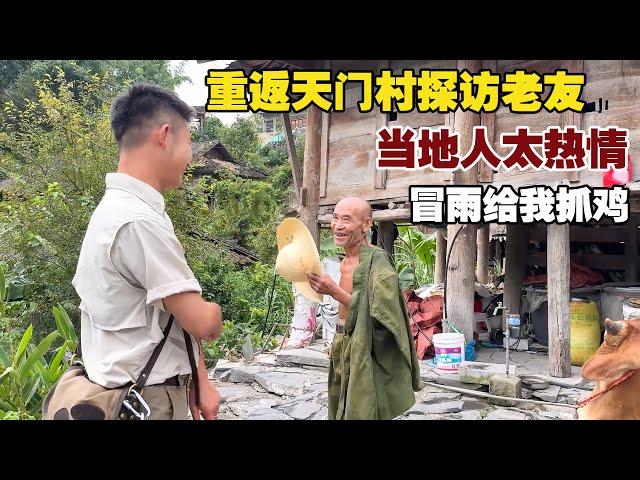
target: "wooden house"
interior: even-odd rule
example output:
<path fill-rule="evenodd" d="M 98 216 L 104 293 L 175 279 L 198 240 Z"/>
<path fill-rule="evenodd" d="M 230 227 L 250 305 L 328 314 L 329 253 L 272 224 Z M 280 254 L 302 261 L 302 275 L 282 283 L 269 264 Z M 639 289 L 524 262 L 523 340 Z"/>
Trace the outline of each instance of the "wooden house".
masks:
<path fill-rule="evenodd" d="M 412 171 L 376 170 L 376 130 L 385 125 L 424 127 L 448 126 L 460 134 L 460 152 L 466 152 L 471 147 L 473 126 L 486 125 L 498 154 L 506 154 L 505 148 L 499 144 L 500 134 L 514 132 L 518 126 L 528 126 L 531 132 L 541 132 L 550 126 L 575 126 L 584 131 L 592 126 L 629 128 L 630 151 L 633 179 L 626 185 L 630 190 L 630 221 L 621 225 L 606 221 L 587 226 L 515 224 L 506 226 L 506 260 L 505 305 L 513 312 L 520 312 L 522 286 L 527 264 L 547 265 L 549 301 L 548 300 L 550 374 L 559 377 L 570 375 L 569 347 L 570 257 L 571 242 L 592 241 L 622 244 L 622 251 L 614 254 L 584 254 L 579 259 L 584 266 L 599 269 L 621 269 L 629 282 L 640 281 L 640 264 L 638 248 L 638 227 L 640 219 L 640 91 L 636 87 L 640 79 L 640 61 L 636 60 L 372 60 L 299 61 L 295 60 L 238 60 L 233 67 L 248 70 L 267 68 L 310 69 L 331 69 L 335 74 L 339 71 L 392 69 L 396 74 L 405 69 L 466 69 L 473 73 L 485 68 L 501 74 L 519 69 L 545 74 L 561 69 L 586 74 L 586 84 L 580 98 L 588 103 L 604 99 L 607 109 L 601 111 L 550 113 L 546 111 L 525 115 L 512 112 L 503 106 L 493 113 L 481 114 L 459 109 L 452 113 L 382 113 L 378 107 L 367 113 L 358 111 L 357 103 L 362 97 L 360 83 L 347 84 L 344 112 L 323 112 L 314 106 L 307 109 L 305 156 L 301 170 L 293 148 L 291 159 L 298 201 L 294 209 L 317 239 L 319 227 L 329 224 L 333 207 L 342 197 L 355 195 L 366 198 L 374 209 L 373 219 L 378 223 L 383 243 L 390 247 L 395 222 L 409 222 L 408 190 L 410 185 L 449 185 L 454 184 L 511 185 L 516 188 L 531 185 L 577 185 L 602 186 L 602 173 L 587 170 L 554 172 L 524 170 L 494 171 L 482 163 L 466 172 L 446 172 L 427 169 Z M 447 281 L 447 301 L 448 316 L 461 326 L 468 341 L 472 337 L 474 325 L 473 294 L 475 277 L 485 281 L 489 254 L 489 227 L 466 226 L 451 253 Z M 448 249 L 445 238 L 453 239 L 461 225 L 443 225 L 438 236 L 436 283 L 444 280 L 445 253 Z M 529 239 L 546 242 L 546 253 L 529 253 Z M 284 119 L 289 145 L 293 143 L 288 115 L 283 114 Z"/>

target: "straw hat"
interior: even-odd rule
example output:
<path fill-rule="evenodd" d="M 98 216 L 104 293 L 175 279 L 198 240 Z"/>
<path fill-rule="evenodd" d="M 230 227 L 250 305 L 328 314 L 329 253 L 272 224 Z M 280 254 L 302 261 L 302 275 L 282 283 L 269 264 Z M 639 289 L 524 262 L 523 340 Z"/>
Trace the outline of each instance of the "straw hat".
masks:
<path fill-rule="evenodd" d="M 276 272 L 287 281 L 292 282 L 297 291 L 310 300 L 318 303 L 322 302 L 323 296 L 312 289 L 308 282 L 307 273 L 313 273 L 320 276 L 323 272 L 317 248 L 313 238 L 305 225 L 295 218 L 285 218 L 277 229 L 277 243 L 279 252 L 277 256 L 275 267 Z"/>

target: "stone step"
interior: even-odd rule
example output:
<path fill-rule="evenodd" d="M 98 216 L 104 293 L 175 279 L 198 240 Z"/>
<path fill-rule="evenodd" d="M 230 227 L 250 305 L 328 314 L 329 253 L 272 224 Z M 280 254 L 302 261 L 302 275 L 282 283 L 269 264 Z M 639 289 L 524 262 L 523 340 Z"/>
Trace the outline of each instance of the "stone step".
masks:
<path fill-rule="evenodd" d="M 459 380 L 464 383 L 474 384 L 489 385 L 490 378 L 494 375 L 502 375 L 506 374 L 506 364 L 494 363 L 470 362 L 462 362 L 458 372 Z M 517 364 L 509 364 L 509 375 L 516 375 L 517 369 Z"/>

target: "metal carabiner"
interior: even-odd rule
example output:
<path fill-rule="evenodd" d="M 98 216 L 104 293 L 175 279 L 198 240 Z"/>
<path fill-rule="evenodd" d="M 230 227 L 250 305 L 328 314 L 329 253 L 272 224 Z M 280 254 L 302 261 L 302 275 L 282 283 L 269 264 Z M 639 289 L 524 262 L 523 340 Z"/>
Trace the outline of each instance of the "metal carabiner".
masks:
<path fill-rule="evenodd" d="M 123 405 L 135 416 L 140 420 L 147 420 L 149 417 L 151 412 L 149 407 L 140 394 L 134 389 L 129 389 L 129 395 L 133 394 L 137 399 L 137 400 L 144 411 L 142 412 L 137 411 L 129 402 L 126 398 L 123 402 Z"/>

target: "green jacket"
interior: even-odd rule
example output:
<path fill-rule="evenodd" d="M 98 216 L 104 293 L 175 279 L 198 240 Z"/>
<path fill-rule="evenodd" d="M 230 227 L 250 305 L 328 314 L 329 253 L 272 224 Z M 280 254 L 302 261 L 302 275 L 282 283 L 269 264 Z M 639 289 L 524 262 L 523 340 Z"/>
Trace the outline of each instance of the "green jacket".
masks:
<path fill-rule="evenodd" d="M 389 255 L 381 248 L 362 245 L 359 250 L 359 265 L 354 269 L 352 300 L 346 321 L 344 334 L 335 334 L 331 350 L 328 389 L 328 419 L 392 419 L 409 409 L 415 402 L 414 392 L 422 388 L 419 365 L 412 336 L 410 332 L 409 320 L 396 272 Z"/>

